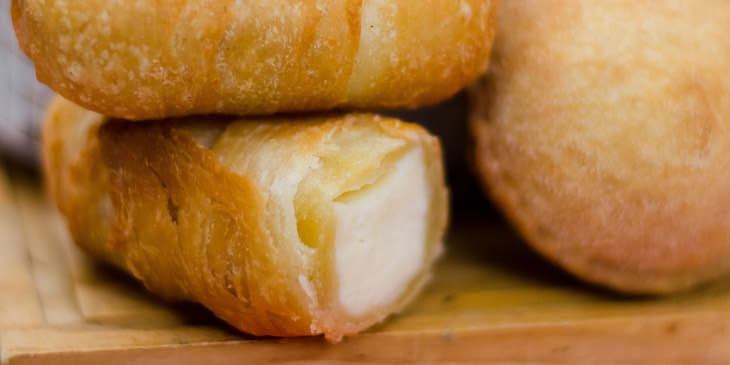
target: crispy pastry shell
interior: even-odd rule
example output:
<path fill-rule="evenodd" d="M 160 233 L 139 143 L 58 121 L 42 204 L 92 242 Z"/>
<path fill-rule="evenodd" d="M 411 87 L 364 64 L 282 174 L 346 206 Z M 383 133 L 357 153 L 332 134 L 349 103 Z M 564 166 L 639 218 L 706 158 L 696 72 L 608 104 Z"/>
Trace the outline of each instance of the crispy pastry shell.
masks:
<path fill-rule="evenodd" d="M 44 165 L 49 191 L 66 219 L 73 237 L 83 249 L 124 269 L 143 282 L 148 289 L 168 299 L 198 301 L 239 330 L 257 335 L 296 336 L 323 334 L 333 341 L 365 329 L 401 309 L 422 287 L 439 252 L 447 218 L 447 193 L 444 182 L 439 141 L 420 127 L 370 114 L 358 114 L 249 120 L 235 120 L 207 117 L 139 123 L 111 120 L 58 97 L 50 108 L 43 131 Z M 423 152 L 424 174 L 413 179 L 424 179 L 428 190 L 422 257 L 418 270 L 394 298 L 355 315 L 342 306 L 338 294 L 338 272 L 334 266 L 335 217 L 331 200 L 350 191 L 366 190 L 375 177 L 387 175 L 401 155 L 417 149 Z M 371 270 L 380 270 L 380 264 L 375 262 Z"/>

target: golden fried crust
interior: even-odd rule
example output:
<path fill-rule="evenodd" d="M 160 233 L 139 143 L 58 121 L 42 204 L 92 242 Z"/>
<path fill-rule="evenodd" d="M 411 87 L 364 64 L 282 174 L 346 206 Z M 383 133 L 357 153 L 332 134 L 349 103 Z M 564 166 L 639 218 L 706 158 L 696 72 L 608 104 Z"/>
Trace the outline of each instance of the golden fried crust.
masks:
<path fill-rule="evenodd" d="M 67 219 L 72 234 L 80 246 L 130 272 L 150 290 L 168 299 L 197 301 L 240 330 L 257 335 L 296 336 L 324 334 L 331 341 L 361 331 L 399 310 L 420 290 L 439 251 L 447 217 L 447 203 L 438 141 L 420 127 L 369 114 L 247 121 L 208 117 L 134 124 L 102 117 L 58 97 L 49 110 L 43 134 L 44 165 L 50 193 Z M 350 315 L 338 301 L 338 280 L 335 274 L 331 211 L 326 199 L 361 185 L 392 168 L 390 158 L 415 147 L 424 149 L 430 198 L 426 248 L 421 269 L 396 299 L 359 315 Z M 319 189 L 306 190 L 307 183 Z"/>
<path fill-rule="evenodd" d="M 496 0 L 327 0 L 253 1 L 213 0 L 183 2 L 170 0 L 156 2 L 96 0 L 73 2 L 54 0 L 13 0 L 11 8 L 13 21 L 20 46 L 34 62 L 38 79 L 68 99 L 105 115 L 130 119 L 148 119 L 209 113 L 243 115 L 319 110 L 335 108 L 368 109 L 411 107 L 435 103 L 448 97 L 472 81 L 486 69 L 495 26 Z"/>
<path fill-rule="evenodd" d="M 475 161 L 488 191 L 535 248 L 581 278 L 626 292 L 659 293 L 681 290 L 726 274 L 730 268 L 730 137 L 727 123 L 730 119 L 730 80 L 726 76 L 730 54 L 730 3 L 725 1 L 515 1 L 502 3 L 493 58 L 488 75 L 474 88 L 472 127 L 476 141 Z"/>

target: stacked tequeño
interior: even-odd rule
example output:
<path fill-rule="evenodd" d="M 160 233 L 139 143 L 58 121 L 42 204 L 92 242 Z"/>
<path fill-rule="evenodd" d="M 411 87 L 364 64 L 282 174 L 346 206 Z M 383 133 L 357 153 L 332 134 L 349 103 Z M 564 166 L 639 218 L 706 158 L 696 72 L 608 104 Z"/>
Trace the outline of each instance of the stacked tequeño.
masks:
<path fill-rule="evenodd" d="M 49 188 L 76 242 L 86 251 L 129 272 L 153 292 L 167 299 L 197 301 L 242 331 L 258 335 L 295 336 L 324 334 L 331 341 L 361 331 L 399 310 L 421 289 L 439 252 L 449 212 L 439 141 L 419 126 L 369 113 L 347 113 L 342 110 L 371 110 L 415 107 L 435 103 L 452 95 L 486 70 L 495 24 L 495 0 L 429 0 L 210 1 L 180 2 L 13 0 L 11 9 L 18 42 L 35 64 L 38 79 L 60 94 L 49 109 L 43 131 L 44 167 Z"/>

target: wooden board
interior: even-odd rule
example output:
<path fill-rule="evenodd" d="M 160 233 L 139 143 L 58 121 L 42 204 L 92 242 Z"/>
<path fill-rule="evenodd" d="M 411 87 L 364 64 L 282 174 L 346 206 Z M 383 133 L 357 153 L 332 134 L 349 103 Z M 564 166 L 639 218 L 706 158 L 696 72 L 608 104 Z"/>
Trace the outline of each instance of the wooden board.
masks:
<path fill-rule="evenodd" d="M 715 284 L 693 292 L 661 299 L 622 297 L 580 284 L 534 255 L 501 221 L 477 217 L 456 221 L 448 240 L 449 251 L 438 266 L 431 285 L 408 310 L 365 333 L 332 345 L 319 338 L 279 339 L 258 339 L 238 333 L 196 305 L 168 305 L 147 294 L 137 283 L 122 274 L 97 265 L 74 248 L 56 212 L 46 202 L 34 180 L 18 177 L 9 182 L 0 176 L 0 357 L 2 364 L 103 363 L 107 364 L 148 363 L 182 364 L 259 363 L 293 364 L 298 363 L 505 363 L 576 364 L 606 362 L 618 364 L 651 363 L 671 364 L 730 363 L 730 282 Z"/>

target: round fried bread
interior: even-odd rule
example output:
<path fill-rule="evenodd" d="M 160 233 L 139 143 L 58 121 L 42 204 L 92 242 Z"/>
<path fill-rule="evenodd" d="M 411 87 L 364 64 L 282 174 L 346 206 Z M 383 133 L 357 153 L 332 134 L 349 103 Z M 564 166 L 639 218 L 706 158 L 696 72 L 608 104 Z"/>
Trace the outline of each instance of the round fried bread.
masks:
<path fill-rule="evenodd" d="M 726 77 L 730 62 L 730 2 L 717 0 L 697 1 L 619 1 L 557 0 L 535 1 L 515 0 L 502 3 L 494 52 L 489 72 L 474 90 L 471 126 L 476 140 L 475 163 L 487 190 L 533 247 L 580 278 L 625 292 L 662 293 L 684 289 L 727 274 L 730 268 L 730 78 Z"/>

